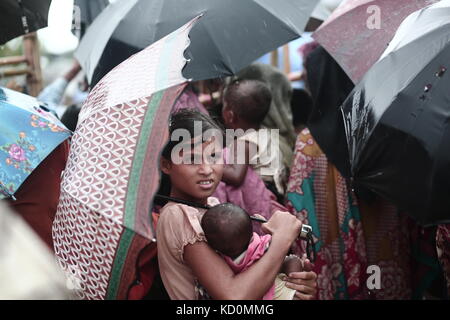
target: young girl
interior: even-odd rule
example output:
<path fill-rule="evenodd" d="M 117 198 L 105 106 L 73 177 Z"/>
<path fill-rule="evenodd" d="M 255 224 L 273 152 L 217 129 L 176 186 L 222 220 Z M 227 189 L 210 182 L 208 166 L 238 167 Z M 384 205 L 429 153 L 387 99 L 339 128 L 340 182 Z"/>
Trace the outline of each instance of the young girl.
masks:
<path fill-rule="evenodd" d="M 275 212 L 271 219 L 264 226 L 264 230 L 272 234 L 272 242 L 266 254 L 246 271 L 235 275 L 223 259 L 209 247 L 200 224 L 204 210 L 177 203 L 169 202 L 161 211 L 157 226 L 158 248 L 158 258 L 161 276 L 166 289 L 171 299 L 199 299 L 201 285 L 213 299 L 261 299 L 273 284 L 291 244 L 298 236 L 301 224 L 295 217 L 285 212 Z M 184 110 L 172 116 L 170 128 L 171 137 L 182 129 L 193 137 L 187 143 L 192 147 L 189 152 L 185 147 L 178 155 L 184 160 L 192 160 L 192 164 L 175 162 L 173 152 L 179 143 L 171 140 L 163 151 L 161 166 L 163 173 L 169 176 L 171 185 L 170 196 L 203 204 L 218 204 L 217 199 L 210 198 L 222 177 L 223 163 L 214 159 L 221 159 L 222 146 L 214 138 L 203 142 L 203 132 L 212 129 L 220 130 L 209 117 L 193 111 Z M 302 299 L 313 299 L 315 294 L 316 276 L 313 272 L 290 273 L 288 286 L 298 291 L 296 295 Z M 201 133 L 195 128 L 196 124 L 201 126 Z"/>

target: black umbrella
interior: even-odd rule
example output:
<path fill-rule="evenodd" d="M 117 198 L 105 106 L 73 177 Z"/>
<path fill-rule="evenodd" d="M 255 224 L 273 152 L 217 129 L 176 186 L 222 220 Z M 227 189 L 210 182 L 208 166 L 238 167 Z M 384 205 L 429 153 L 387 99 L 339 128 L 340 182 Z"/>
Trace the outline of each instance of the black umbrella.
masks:
<path fill-rule="evenodd" d="M 74 11 L 74 24 L 75 26 L 74 33 L 77 37 L 81 39 L 85 33 L 87 29 L 94 20 L 109 4 L 109 0 L 75 0 L 74 3 L 75 10 Z"/>
<path fill-rule="evenodd" d="M 51 0 L 0 0 L 0 44 L 3 44 L 21 35 L 26 34 L 47 26 L 48 14 Z"/>
<path fill-rule="evenodd" d="M 424 226 L 450 222 L 450 69 L 450 0 L 445 0 L 411 15 L 404 21 L 383 57 L 368 73 L 344 103 L 342 107 L 349 151 L 352 178 L 355 189 L 367 188 L 386 198 L 408 212 Z"/>
<path fill-rule="evenodd" d="M 112 3 L 96 19 L 85 36 L 76 55 L 93 86 L 111 69 L 128 57 L 171 32 L 200 14 L 204 15 L 190 33 L 191 43 L 185 55 L 191 60 L 184 70 L 184 76 L 189 79 L 200 80 L 234 74 L 260 56 L 300 36 L 317 0 L 148 0 L 129 0 Z"/>
<path fill-rule="evenodd" d="M 305 66 L 307 78 L 307 83 L 313 102 L 313 108 L 308 121 L 307 126 L 316 141 L 327 156 L 328 160 L 333 163 L 340 173 L 345 176 L 349 176 L 350 172 L 347 143 L 344 125 L 340 108 L 342 104 L 354 88 L 354 84 L 345 72 L 327 51 L 320 46 L 309 54 L 305 62 Z"/>

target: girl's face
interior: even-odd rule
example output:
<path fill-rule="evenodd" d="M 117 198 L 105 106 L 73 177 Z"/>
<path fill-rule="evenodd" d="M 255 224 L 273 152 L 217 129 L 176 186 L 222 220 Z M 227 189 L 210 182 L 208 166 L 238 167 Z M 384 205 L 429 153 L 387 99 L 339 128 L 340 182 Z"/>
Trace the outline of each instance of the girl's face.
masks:
<path fill-rule="evenodd" d="M 183 159 L 191 159 L 191 164 L 176 164 L 169 160 L 163 158 L 161 161 L 161 167 L 163 172 L 170 176 L 171 186 L 171 196 L 180 199 L 206 204 L 207 198 L 213 194 L 222 177 L 223 172 L 222 147 L 217 143 L 209 141 L 194 147 L 188 152 L 181 151 L 181 155 Z M 194 163 L 194 159 L 201 159 L 200 163 Z"/>

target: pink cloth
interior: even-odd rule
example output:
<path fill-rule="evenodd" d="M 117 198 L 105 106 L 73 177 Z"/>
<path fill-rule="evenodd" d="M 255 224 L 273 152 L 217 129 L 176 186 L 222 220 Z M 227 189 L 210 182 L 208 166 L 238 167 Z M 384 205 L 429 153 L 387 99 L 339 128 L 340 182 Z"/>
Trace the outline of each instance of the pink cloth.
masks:
<path fill-rule="evenodd" d="M 232 203 L 246 210 L 250 215 L 259 214 L 268 219 L 270 218 L 275 210 L 288 211 L 288 210 L 278 203 L 274 194 L 268 190 L 260 176 L 249 166 L 243 183 L 238 187 L 232 186 L 222 182 L 218 186 L 213 196 L 219 199 L 220 203 Z M 253 226 L 253 230 L 260 235 L 263 235 L 260 223 L 254 221 Z M 228 150 L 224 149 L 224 155 L 225 163 L 227 163 L 227 158 Z"/>
<path fill-rule="evenodd" d="M 303 60 L 306 60 L 309 54 L 316 49 L 319 45 L 319 43 L 315 41 L 313 41 L 304 44 L 298 48 L 298 51 L 300 55 L 301 55 Z"/>
<path fill-rule="evenodd" d="M 269 245 L 271 240 L 271 236 L 269 235 L 260 236 L 256 233 L 253 233 L 252 239 L 248 247 L 245 256 L 237 265 L 230 257 L 224 256 L 223 257 L 232 270 L 236 274 L 240 273 L 246 270 L 263 256 Z M 263 297 L 263 300 L 273 300 L 274 295 L 275 291 L 275 284 L 269 290 Z"/>
<path fill-rule="evenodd" d="M 201 102 L 199 100 L 197 96 L 194 92 L 190 86 L 187 86 L 175 103 L 172 109 L 172 114 L 177 112 L 183 109 L 194 109 L 208 115 L 208 112 Z"/>

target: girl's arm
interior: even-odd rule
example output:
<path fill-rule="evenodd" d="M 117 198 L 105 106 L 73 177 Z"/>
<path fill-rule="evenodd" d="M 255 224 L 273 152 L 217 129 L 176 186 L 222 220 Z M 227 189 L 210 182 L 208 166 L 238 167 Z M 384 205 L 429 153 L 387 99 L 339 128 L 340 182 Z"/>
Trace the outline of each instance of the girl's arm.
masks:
<path fill-rule="evenodd" d="M 204 242 L 198 242 L 191 245 L 187 245 L 184 249 L 184 260 L 191 269 L 195 276 L 207 291 L 209 295 L 215 299 L 226 300 L 261 299 L 273 284 L 276 276 L 293 241 L 297 238 L 302 223 L 294 216 L 286 212 L 277 211 L 271 218 L 268 223 L 263 225 L 266 230 L 272 234 L 272 240 L 269 248 L 262 258 L 245 271 L 235 275 L 226 262 Z"/>

